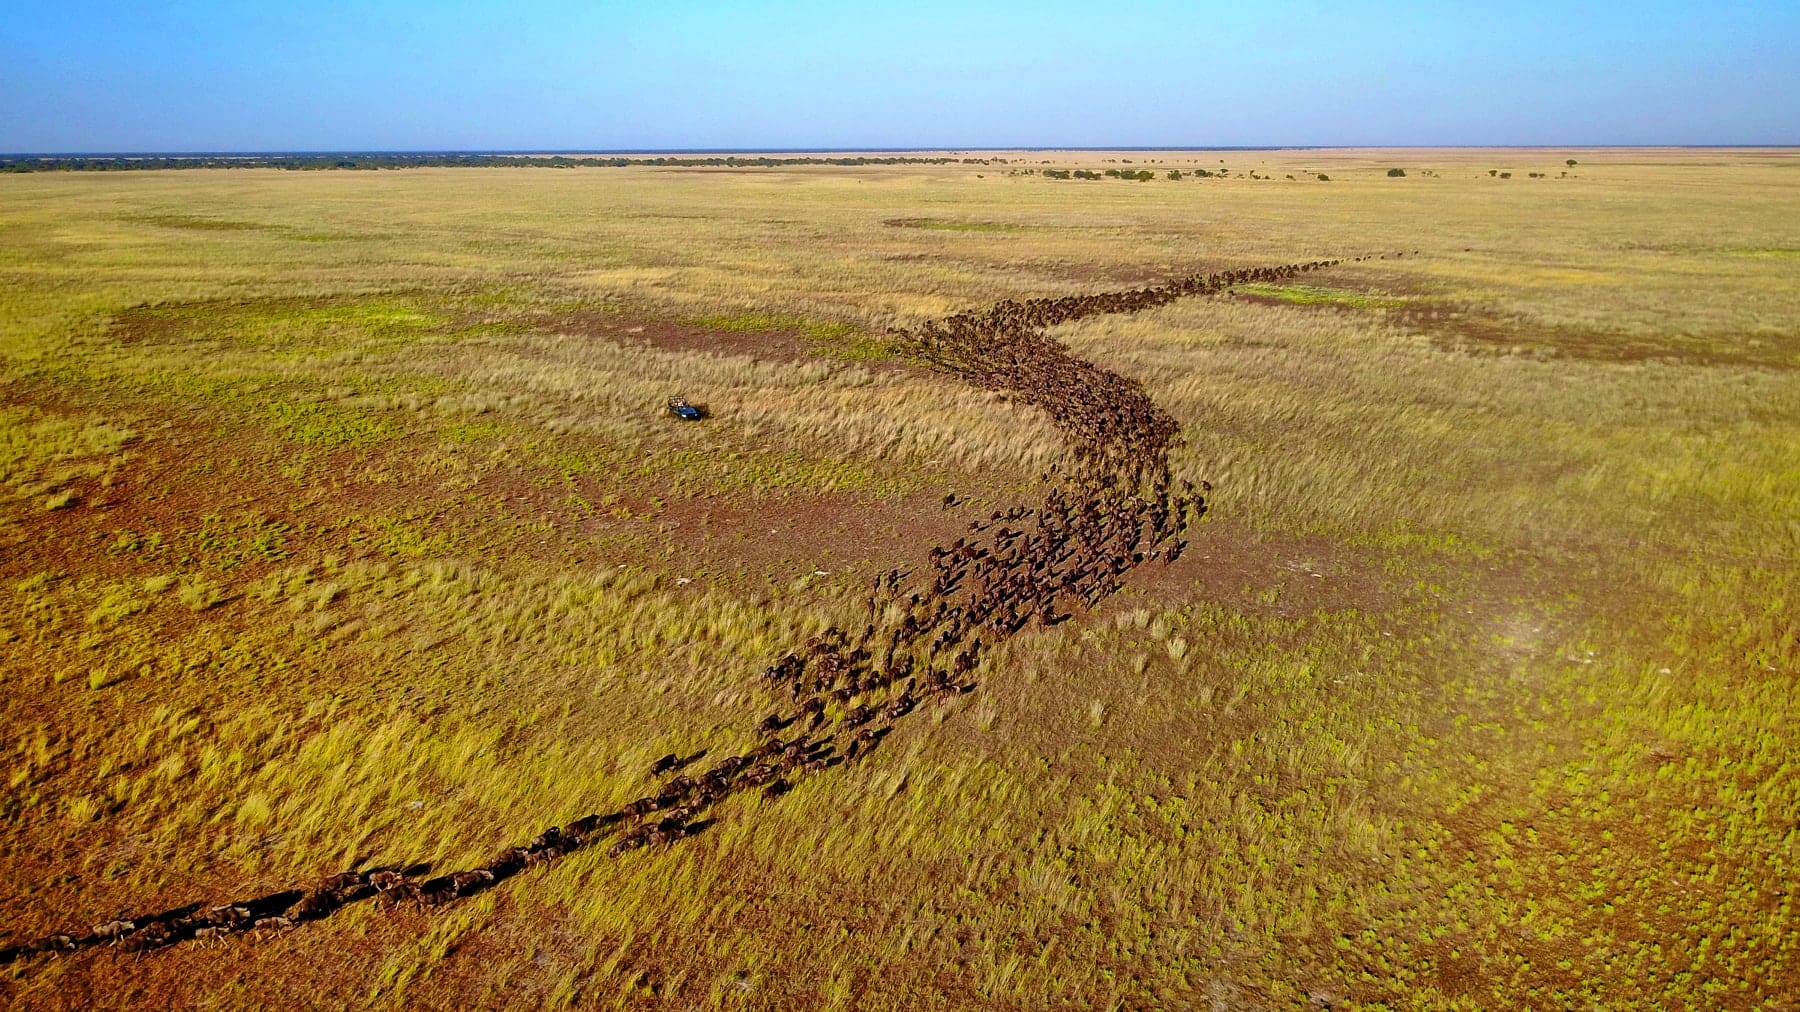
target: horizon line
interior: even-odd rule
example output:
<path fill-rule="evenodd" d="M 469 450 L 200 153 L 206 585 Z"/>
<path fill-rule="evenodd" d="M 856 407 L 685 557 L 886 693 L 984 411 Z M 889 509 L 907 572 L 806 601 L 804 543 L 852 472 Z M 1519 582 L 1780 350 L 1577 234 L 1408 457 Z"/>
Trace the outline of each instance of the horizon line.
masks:
<path fill-rule="evenodd" d="M 248 150 L 103 150 L 48 152 L 0 152 L 0 158 L 16 159 L 121 158 L 253 158 L 340 155 L 424 156 L 471 155 L 496 156 L 616 156 L 880 154 L 884 155 L 947 152 L 1003 153 L 1008 152 L 1130 152 L 1424 150 L 1728 150 L 1740 149 L 1769 150 L 1800 148 L 1800 141 L 1783 143 L 1759 143 L 1519 144 L 1373 144 L 1157 145 L 917 146 L 903 147 L 772 147 L 750 148 L 712 147 L 656 148 L 312 148 Z"/>

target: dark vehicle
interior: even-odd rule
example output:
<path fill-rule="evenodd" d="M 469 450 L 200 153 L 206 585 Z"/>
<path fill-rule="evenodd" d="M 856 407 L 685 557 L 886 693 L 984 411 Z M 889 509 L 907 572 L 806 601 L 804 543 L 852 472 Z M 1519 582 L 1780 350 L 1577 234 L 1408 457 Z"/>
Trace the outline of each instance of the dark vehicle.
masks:
<path fill-rule="evenodd" d="M 667 404 L 667 410 L 673 416 L 682 420 L 695 421 L 703 419 L 708 416 L 705 408 L 691 403 L 684 398 L 677 397 L 669 400 Z"/>

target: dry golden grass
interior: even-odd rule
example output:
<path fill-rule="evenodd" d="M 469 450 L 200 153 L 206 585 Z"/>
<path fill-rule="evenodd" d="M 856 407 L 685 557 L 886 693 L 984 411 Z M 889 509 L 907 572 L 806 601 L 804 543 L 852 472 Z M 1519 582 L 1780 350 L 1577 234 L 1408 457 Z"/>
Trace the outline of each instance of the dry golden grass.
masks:
<path fill-rule="evenodd" d="M 0 177 L 0 727 L 9 762 L 0 802 L 0 944 L 202 899 L 222 901 L 360 863 L 462 867 L 545 826 L 637 796 L 658 754 L 739 746 L 773 702 L 756 673 L 785 648 L 852 612 L 869 575 L 894 562 L 922 564 L 944 491 L 976 496 L 976 513 L 1023 500 L 1064 449 L 1044 418 L 881 355 L 884 330 L 993 300 L 1119 287 L 1162 275 L 1404 248 L 1422 255 L 1344 267 L 1281 286 L 1059 327 L 1074 353 L 1136 378 L 1184 425 L 1177 473 L 1214 482 L 1213 514 L 1180 564 L 1148 567 L 1095 613 L 1014 639 L 982 664 L 979 692 L 906 721 L 867 762 L 805 781 L 780 801 L 729 800 L 711 830 L 662 852 L 579 854 L 436 913 L 358 907 L 299 931 L 129 957 L 108 952 L 14 962 L 0 988 L 17 1006 L 322 1004 L 869 1008 L 1237 1005 L 1758 1007 L 1800 991 L 1793 916 L 1800 609 L 1800 156 L 1792 152 L 1328 152 L 1015 154 L 1012 165 L 840 169 L 142 173 Z M 1154 182 L 1053 180 L 1008 169 L 1123 165 L 1156 169 Z M 714 421 L 682 427 L 657 414 L 676 391 L 710 402 Z M 718 338 L 716 355 L 657 337 L 676 323 Z M 834 523 L 847 514 L 892 538 L 845 539 Z M 1163 179 L 1223 159 L 1231 177 Z M 812 354 L 755 357 L 780 338 Z"/>

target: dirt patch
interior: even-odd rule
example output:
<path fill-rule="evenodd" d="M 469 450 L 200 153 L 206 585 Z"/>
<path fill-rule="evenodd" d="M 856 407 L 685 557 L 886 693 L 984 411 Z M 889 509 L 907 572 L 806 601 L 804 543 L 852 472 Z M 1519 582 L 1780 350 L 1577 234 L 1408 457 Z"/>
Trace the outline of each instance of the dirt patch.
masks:
<path fill-rule="evenodd" d="M 672 502 L 662 508 L 653 521 L 661 538 L 677 551 L 671 564 L 720 577 L 747 579 L 837 575 L 845 569 L 859 573 L 918 565 L 920 544 L 945 542 L 966 527 L 971 517 L 970 507 L 945 508 L 940 497 L 926 494 L 879 500 L 845 494 L 817 493 L 735 501 L 711 496 Z"/>
<path fill-rule="evenodd" d="M 678 352 L 748 357 L 765 361 L 791 363 L 814 357 L 809 341 L 797 332 L 773 330 L 719 330 L 671 321 L 601 313 L 577 313 L 548 321 L 547 326 L 568 333 Z"/>
<path fill-rule="evenodd" d="M 1589 328 L 1552 325 L 1522 317 L 1503 317 L 1479 311 L 1465 305 L 1393 286 L 1349 283 L 1342 286 L 1347 298 L 1294 299 L 1253 292 L 1232 292 L 1229 298 L 1253 305 L 1380 319 L 1397 328 L 1424 336 L 1440 350 L 1487 355 L 1519 355 L 1621 364 L 1652 362 L 1692 365 L 1746 365 L 1780 369 L 1800 368 L 1800 358 L 1792 350 L 1800 341 L 1742 341 L 1679 335 L 1644 336 Z"/>
<path fill-rule="evenodd" d="M 182 320 L 175 314 L 160 311 L 164 306 L 141 306 L 128 309 L 114 316 L 107 326 L 107 336 L 123 345 L 176 343 L 182 338 L 187 329 Z"/>
<path fill-rule="evenodd" d="M 1297 618 L 1320 611 L 1357 610 L 1372 613 L 1392 611 L 1401 600 L 1376 561 L 1360 556 L 1339 543 L 1323 537 L 1268 538 L 1224 520 L 1209 520 L 1192 528 L 1189 550 L 1173 563 L 1140 567 L 1127 579 L 1127 586 L 1156 601 L 1171 602 L 1196 599 L 1226 603 L 1250 613 L 1283 618 Z M 1249 588 L 1270 593 L 1268 599 L 1245 592 Z"/>
<path fill-rule="evenodd" d="M 469 324 L 498 323 L 682 353 L 745 357 L 768 362 L 788 364 L 810 361 L 838 361 L 854 363 L 874 371 L 921 371 L 916 365 L 893 353 L 884 340 L 842 324 L 815 325 L 810 333 L 802 326 L 782 325 L 797 322 L 778 317 L 757 318 L 752 324 L 721 326 L 652 316 L 630 307 L 537 312 L 498 318 L 470 316 Z"/>
<path fill-rule="evenodd" d="M 1800 335 L 1791 335 L 1788 341 L 1739 340 L 1673 335 L 1647 336 L 1569 326 L 1554 326 L 1523 318 L 1505 318 L 1482 314 L 1460 306 L 1420 303 L 1393 310 L 1389 316 L 1397 325 L 1428 336 L 1435 345 L 1446 350 L 1495 354 L 1520 354 L 1620 364 L 1651 362 L 1701 366 L 1733 365 L 1785 369 L 1800 368 L 1800 357 L 1793 349 L 1800 346 Z"/>

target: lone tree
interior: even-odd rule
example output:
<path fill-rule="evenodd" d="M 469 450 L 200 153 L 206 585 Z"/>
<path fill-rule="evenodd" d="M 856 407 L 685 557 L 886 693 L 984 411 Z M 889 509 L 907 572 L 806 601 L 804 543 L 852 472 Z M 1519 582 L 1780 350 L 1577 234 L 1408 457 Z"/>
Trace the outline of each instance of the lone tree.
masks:
<path fill-rule="evenodd" d="M 1566 165 L 1572 168 L 1576 166 L 1578 163 L 1576 159 L 1571 158 L 1566 160 Z"/>
<path fill-rule="evenodd" d="M 1389 168 L 1386 173 L 1388 177 L 1404 177 L 1406 174 L 1404 168 Z"/>

